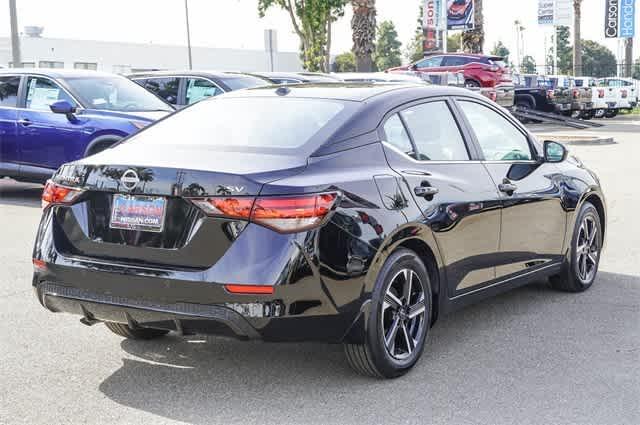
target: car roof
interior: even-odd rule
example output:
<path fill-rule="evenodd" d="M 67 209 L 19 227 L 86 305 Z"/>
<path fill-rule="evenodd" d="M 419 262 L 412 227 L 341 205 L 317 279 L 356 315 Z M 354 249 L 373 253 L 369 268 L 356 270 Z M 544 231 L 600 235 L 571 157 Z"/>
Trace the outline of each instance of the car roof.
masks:
<path fill-rule="evenodd" d="M 12 74 L 13 75 L 23 75 L 27 74 L 32 75 L 41 75 L 53 78 L 65 78 L 92 77 L 97 78 L 119 76 L 116 74 L 91 70 L 67 69 L 32 68 L 9 68 L 5 69 L 0 69 L 0 75 Z"/>
<path fill-rule="evenodd" d="M 252 74 L 235 71 L 199 70 L 163 70 L 159 71 L 151 71 L 132 73 L 127 75 L 128 78 L 144 77 L 181 76 L 181 75 L 196 76 L 212 78 L 225 78 L 241 76 L 253 76 Z"/>

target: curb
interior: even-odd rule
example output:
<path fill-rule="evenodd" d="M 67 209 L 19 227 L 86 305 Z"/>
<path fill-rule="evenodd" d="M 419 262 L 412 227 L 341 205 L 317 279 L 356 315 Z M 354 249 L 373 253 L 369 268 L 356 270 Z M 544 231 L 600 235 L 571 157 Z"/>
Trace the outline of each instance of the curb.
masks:
<path fill-rule="evenodd" d="M 617 144 L 613 137 L 592 137 L 594 136 L 553 135 L 536 134 L 536 137 L 540 140 L 553 140 L 564 144 L 573 145 L 606 145 Z"/>

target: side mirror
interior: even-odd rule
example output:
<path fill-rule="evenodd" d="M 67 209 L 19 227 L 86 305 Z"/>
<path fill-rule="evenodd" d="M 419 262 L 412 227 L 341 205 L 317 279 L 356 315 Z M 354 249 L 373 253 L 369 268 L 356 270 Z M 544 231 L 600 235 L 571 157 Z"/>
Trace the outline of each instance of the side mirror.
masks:
<path fill-rule="evenodd" d="M 410 70 L 414 71 L 418 69 L 417 63 L 416 65 L 415 63 L 410 65 Z"/>
<path fill-rule="evenodd" d="M 546 140 L 548 141 L 544 141 L 544 158 L 545 162 L 554 163 L 558 163 L 563 161 L 566 159 L 568 152 L 564 145 L 554 141 Z"/>
<path fill-rule="evenodd" d="M 53 113 L 65 114 L 69 120 L 75 119 L 74 113 L 76 112 L 76 107 L 66 100 L 60 100 L 48 105 Z"/>

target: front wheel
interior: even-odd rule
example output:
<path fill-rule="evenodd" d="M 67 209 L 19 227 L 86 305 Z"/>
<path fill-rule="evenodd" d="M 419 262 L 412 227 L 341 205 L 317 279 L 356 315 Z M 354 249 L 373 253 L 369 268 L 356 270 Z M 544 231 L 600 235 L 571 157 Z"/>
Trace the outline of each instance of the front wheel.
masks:
<path fill-rule="evenodd" d="M 550 277 L 550 282 L 553 288 L 567 292 L 580 292 L 584 291 L 590 287 L 595 279 L 597 273 L 602 245 L 602 229 L 599 214 L 596 208 L 590 202 L 585 202 L 581 208 L 577 218 L 572 239 L 570 258 L 563 270 L 560 274 Z"/>
<path fill-rule="evenodd" d="M 349 363 L 354 370 L 363 375 L 381 378 L 395 378 L 407 373 L 415 364 L 422 354 L 431 322 L 432 299 L 430 283 L 427 271 L 421 259 L 412 251 L 405 249 L 398 249 L 387 259 L 378 276 L 372 299 L 372 307 L 368 314 L 365 340 L 364 344 L 345 344 L 345 352 Z"/>
<path fill-rule="evenodd" d="M 465 83 L 465 87 L 468 88 L 479 88 L 481 87 L 480 83 L 474 80 L 466 80 Z"/>

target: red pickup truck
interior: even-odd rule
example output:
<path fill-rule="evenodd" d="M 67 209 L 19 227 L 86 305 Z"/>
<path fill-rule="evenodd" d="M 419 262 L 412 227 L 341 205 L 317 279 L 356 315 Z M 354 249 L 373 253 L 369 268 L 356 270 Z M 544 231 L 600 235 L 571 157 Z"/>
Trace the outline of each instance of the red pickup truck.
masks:
<path fill-rule="evenodd" d="M 411 71 L 418 73 L 424 72 L 445 71 L 454 72 L 463 71 L 465 79 L 465 85 L 468 87 L 494 87 L 500 84 L 512 84 L 511 72 L 507 67 L 502 57 L 475 54 L 457 53 L 443 53 L 441 54 L 432 54 L 412 64 L 399 67 L 391 68 L 386 72 Z"/>

